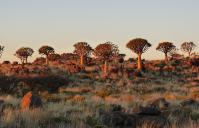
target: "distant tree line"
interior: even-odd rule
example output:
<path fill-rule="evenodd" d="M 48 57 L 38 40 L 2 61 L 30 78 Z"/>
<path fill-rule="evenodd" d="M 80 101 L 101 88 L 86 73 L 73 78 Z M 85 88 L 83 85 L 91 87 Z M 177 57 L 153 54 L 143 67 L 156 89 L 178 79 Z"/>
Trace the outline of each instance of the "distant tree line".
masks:
<path fill-rule="evenodd" d="M 101 61 L 104 62 L 103 70 L 106 75 L 107 71 L 107 67 L 109 60 L 122 55 L 124 55 L 119 53 L 119 49 L 117 45 L 111 42 L 108 42 L 97 45 L 97 47 L 93 49 L 87 42 L 79 42 L 73 45 L 75 49 L 73 53 L 80 57 L 80 63 L 81 67 L 83 67 L 85 63 L 84 62 L 85 58 L 89 57 L 91 54 Z M 126 47 L 138 55 L 137 60 L 137 69 L 140 70 L 142 69 L 142 57 L 141 59 L 142 54 L 146 52 L 152 45 L 145 39 L 140 38 L 136 38 L 136 39 L 131 40 L 127 43 Z M 165 55 L 165 62 L 169 62 L 168 55 L 169 54 L 175 54 L 177 50 L 176 46 L 171 42 L 165 42 L 167 41 L 163 42 L 160 42 L 157 47 L 156 50 L 163 52 Z M 49 59 L 51 60 L 55 60 L 60 57 L 60 55 L 55 53 L 55 51 L 53 47 L 46 45 L 44 46 L 43 46 L 38 50 L 39 54 L 44 55 L 46 60 L 46 65 L 50 64 L 49 63 Z M 22 64 L 24 64 L 28 62 L 28 58 L 32 56 L 34 52 L 35 51 L 31 48 L 27 47 L 21 47 L 16 51 L 14 55 L 18 58 L 19 58 Z M 183 42 L 181 46 L 181 51 L 188 54 L 188 57 L 190 57 L 196 46 L 193 42 Z M 1 57 L 5 47 L 4 46 L 0 46 L 0 57 Z"/>

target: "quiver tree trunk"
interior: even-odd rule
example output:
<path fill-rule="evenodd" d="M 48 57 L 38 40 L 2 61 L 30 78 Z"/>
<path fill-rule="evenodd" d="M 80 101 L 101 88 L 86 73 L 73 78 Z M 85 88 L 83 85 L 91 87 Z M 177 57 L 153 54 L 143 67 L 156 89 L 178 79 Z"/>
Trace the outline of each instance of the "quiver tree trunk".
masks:
<path fill-rule="evenodd" d="M 107 61 L 105 61 L 104 66 L 104 75 L 107 75 Z"/>
<path fill-rule="evenodd" d="M 141 60 L 142 62 L 141 57 L 141 53 L 138 53 L 137 68 L 138 70 L 142 70 L 142 63 Z"/>
<path fill-rule="evenodd" d="M 168 56 L 166 52 L 165 55 L 165 62 L 168 62 Z"/>
<path fill-rule="evenodd" d="M 191 56 L 191 52 L 188 52 L 189 59 Z"/>
<path fill-rule="evenodd" d="M 80 57 L 80 65 L 83 66 L 84 64 L 84 56 L 82 54 Z"/>
<path fill-rule="evenodd" d="M 28 58 L 26 58 L 25 61 L 26 65 L 28 62 Z"/>
<path fill-rule="evenodd" d="M 23 69 L 24 67 L 24 60 L 25 59 L 21 58 L 21 65 Z"/>
<path fill-rule="evenodd" d="M 46 57 L 46 65 L 48 65 L 49 64 L 48 55 Z"/>

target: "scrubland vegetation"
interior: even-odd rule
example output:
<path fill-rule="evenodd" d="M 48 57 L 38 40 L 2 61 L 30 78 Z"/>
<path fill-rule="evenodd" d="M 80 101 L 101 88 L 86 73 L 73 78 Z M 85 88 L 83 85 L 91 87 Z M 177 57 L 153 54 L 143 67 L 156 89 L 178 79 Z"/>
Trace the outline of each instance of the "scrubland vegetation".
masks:
<path fill-rule="evenodd" d="M 43 57 L 36 58 L 33 63 L 28 63 L 28 59 L 35 51 L 28 47 L 23 47 L 16 51 L 15 55 L 21 60 L 21 63 L 17 62 L 4 61 L 0 66 L 0 128 L 199 128 L 199 55 L 193 52 L 196 45 L 192 42 L 187 42 L 183 43 L 180 49 L 187 54 L 186 56 L 180 55 L 174 43 L 168 42 L 162 42 L 157 46 L 157 50 L 162 52 L 166 55 L 164 60 L 145 60 L 141 58 L 141 54 L 146 54 L 151 45 L 146 39 L 137 38 L 127 42 L 127 48 L 138 55 L 137 59 L 131 58 L 125 58 L 125 54 L 121 54 L 117 45 L 110 42 L 100 44 L 93 49 L 87 42 L 79 42 L 74 45 L 74 53 L 69 53 L 57 54 L 52 46 L 42 46 L 38 51 Z M 0 56 L 5 49 L 2 45 L 0 48 Z"/>

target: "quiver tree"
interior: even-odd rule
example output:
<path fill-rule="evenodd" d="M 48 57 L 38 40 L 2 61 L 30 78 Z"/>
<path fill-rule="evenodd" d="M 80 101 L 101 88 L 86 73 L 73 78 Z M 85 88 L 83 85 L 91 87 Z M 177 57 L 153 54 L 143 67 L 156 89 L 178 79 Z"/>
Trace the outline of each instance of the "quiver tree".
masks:
<path fill-rule="evenodd" d="M 54 53 L 55 51 L 53 50 L 55 49 L 50 46 L 42 46 L 39 50 L 39 54 L 47 56 L 46 57 L 46 64 L 48 65 L 49 64 L 48 57 L 49 55 Z"/>
<path fill-rule="evenodd" d="M 165 62 L 168 62 L 168 53 L 173 52 L 171 51 L 175 51 L 176 47 L 172 44 L 174 43 L 168 42 L 162 42 L 161 44 L 160 42 L 156 49 L 157 50 L 163 52 L 165 55 Z"/>
<path fill-rule="evenodd" d="M 4 46 L 1 46 L 0 44 L 0 59 L 2 55 L 4 50 Z"/>
<path fill-rule="evenodd" d="M 100 44 L 94 49 L 93 54 L 93 55 L 99 59 L 100 60 L 104 62 L 104 66 L 103 70 L 105 75 L 107 75 L 107 62 L 112 59 L 119 54 L 119 51 L 118 46 L 110 42 L 105 42 L 107 43 Z"/>
<path fill-rule="evenodd" d="M 61 60 L 64 61 L 73 60 L 77 61 L 78 59 L 78 55 L 73 53 L 64 53 L 59 56 L 61 56 Z"/>
<path fill-rule="evenodd" d="M 50 54 L 48 57 L 49 61 L 57 61 L 62 58 L 61 57 L 59 54 L 53 53 L 54 54 Z"/>
<path fill-rule="evenodd" d="M 28 57 L 32 56 L 32 55 L 34 52 L 34 50 L 28 47 L 23 47 L 19 49 L 18 49 L 15 54 L 15 56 L 19 58 L 21 61 L 22 65 L 25 63 L 27 63 Z"/>
<path fill-rule="evenodd" d="M 196 45 L 192 42 L 184 42 L 181 46 L 181 50 L 186 53 L 188 53 L 189 58 L 191 56 L 191 52 L 195 49 Z"/>
<path fill-rule="evenodd" d="M 137 69 L 140 70 L 142 69 L 142 64 L 141 60 L 142 62 L 141 57 L 142 53 L 146 52 L 147 51 L 150 46 L 151 48 L 151 44 L 145 39 L 140 38 L 136 38 L 136 39 L 131 40 L 127 43 L 126 47 L 128 48 L 138 55 L 137 65 Z"/>
<path fill-rule="evenodd" d="M 80 58 L 80 65 L 83 66 L 84 65 L 84 61 L 85 57 L 87 57 L 91 54 L 92 50 L 92 49 L 88 43 L 84 42 L 79 42 L 75 44 L 74 45 L 75 48 L 74 53 L 77 54 Z"/>
<path fill-rule="evenodd" d="M 124 64 L 124 59 L 126 55 L 127 54 L 118 54 L 116 57 L 116 63 L 119 63 L 120 66 L 120 70 L 123 76 L 123 70 L 124 66 L 123 62 Z"/>
<path fill-rule="evenodd" d="M 182 58 L 183 56 L 178 53 L 179 49 L 175 48 L 173 48 L 168 54 L 171 60 L 178 59 Z"/>

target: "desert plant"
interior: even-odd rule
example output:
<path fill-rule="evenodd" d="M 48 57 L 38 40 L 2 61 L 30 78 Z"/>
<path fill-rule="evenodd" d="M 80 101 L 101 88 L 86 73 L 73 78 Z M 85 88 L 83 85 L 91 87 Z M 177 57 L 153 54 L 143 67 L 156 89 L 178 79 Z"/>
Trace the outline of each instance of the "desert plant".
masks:
<path fill-rule="evenodd" d="M 58 54 L 57 54 L 53 53 L 55 54 L 51 54 L 48 56 L 48 60 L 51 61 L 56 61 L 60 59 L 62 57 Z"/>
<path fill-rule="evenodd" d="M 189 58 L 191 56 L 191 52 L 195 49 L 196 45 L 192 42 L 184 42 L 181 46 L 181 50 L 186 53 L 188 53 Z"/>
<path fill-rule="evenodd" d="M 75 48 L 74 53 L 78 55 L 79 55 L 80 59 L 80 63 L 82 67 L 84 64 L 84 57 L 86 57 L 90 55 L 92 50 L 92 49 L 88 43 L 84 42 L 79 42 L 75 44 L 74 45 Z"/>
<path fill-rule="evenodd" d="M 32 55 L 34 52 L 35 51 L 31 48 L 27 47 L 23 47 L 19 49 L 18 49 L 15 54 L 15 56 L 19 58 L 20 59 L 22 64 L 27 63 L 27 61 L 28 57 L 32 56 Z"/>
<path fill-rule="evenodd" d="M 157 50 L 163 52 L 165 55 L 165 62 L 168 62 L 168 53 L 174 50 L 172 49 L 175 49 L 175 45 L 174 47 L 173 43 L 169 42 L 162 42 L 161 44 L 160 42 L 156 49 Z"/>
<path fill-rule="evenodd" d="M 143 53 L 147 51 L 150 46 L 151 48 L 151 44 L 145 39 L 140 38 L 136 38 L 136 39 L 131 40 L 127 43 L 126 47 L 133 51 L 134 53 L 138 54 L 138 59 L 137 66 L 138 70 L 141 70 L 142 68 L 141 56 L 142 54 Z"/>
<path fill-rule="evenodd" d="M 45 64 L 46 60 L 44 57 L 39 57 L 35 59 L 33 63 L 33 64 L 40 65 Z"/>
<path fill-rule="evenodd" d="M 39 54 L 45 55 L 46 57 L 46 62 L 47 66 L 49 62 L 48 59 L 49 55 L 54 53 L 55 51 L 53 50 L 55 49 L 50 46 L 42 46 L 39 50 Z"/>
<path fill-rule="evenodd" d="M 107 43 L 100 44 L 95 48 L 93 53 L 94 55 L 95 56 L 100 60 L 104 61 L 104 67 L 103 71 L 104 69 L 104 73 L 106 76 L 107 72 L 107 63 L 109 59 L 110 61 L 113 57 L 118 55 L 119 51 L 118 46 L 110 42 L 105 42 Z"/>
<path fill-rule="evenodd" d="M 61 60 L 65 60 L 63 61 L 70 60 L 78 60 L 78 55 L 73 53 L 64 53 L 59 56 L 61 56 Z"/>

